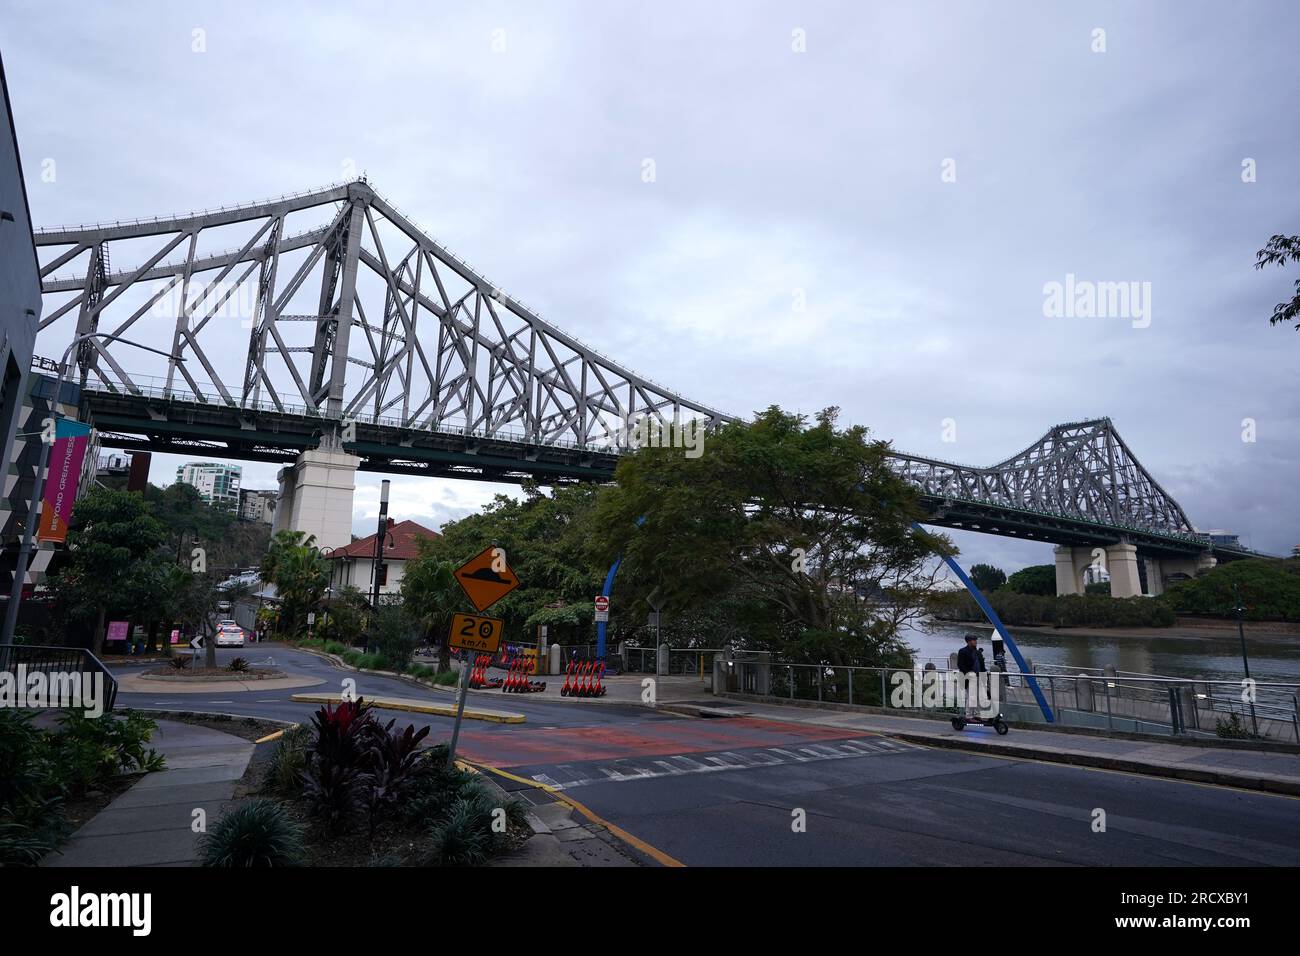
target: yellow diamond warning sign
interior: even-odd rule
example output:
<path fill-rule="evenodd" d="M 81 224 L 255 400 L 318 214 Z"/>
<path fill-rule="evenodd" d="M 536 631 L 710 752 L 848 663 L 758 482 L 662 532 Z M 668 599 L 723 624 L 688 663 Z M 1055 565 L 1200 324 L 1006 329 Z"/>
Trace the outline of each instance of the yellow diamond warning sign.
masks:
<path fill-rule="evenodd" d="M 454 576 L 473 605 L 480 613 L 518 586 L 520 581 L 506 563 L 504 549 L 490 546 L 454 572 Z"/>

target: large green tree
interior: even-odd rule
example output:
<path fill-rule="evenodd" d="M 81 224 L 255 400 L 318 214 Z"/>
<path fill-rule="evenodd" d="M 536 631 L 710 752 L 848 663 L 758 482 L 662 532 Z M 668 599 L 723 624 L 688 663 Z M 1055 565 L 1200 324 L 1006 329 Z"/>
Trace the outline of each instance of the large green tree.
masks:
<path fill-rule="evenodd" d="M 644 447 L 620 458 L 615 485 L 603 488 L 587 532 L 598 567 L 623 554 L 612 607 L 639 607 L 647 594 L 686 613 L 726 605 L 731 620 L 743 628 L 750 646 L 772 650 L 785 657 L 834 664 L 896 664 L 908 658 L 898 630 L 925 612 L 924 598 L 935 585 L 939 552 L 953 553 L 951 542 L 913 526 L 922 515 L 916 491 L 889 468 L 887 443 L 871 439 L 865 427 L 838 428 L 836 408 L 825 410 L 812 420 L 771 407 L 750 423 L 731 423 L 706 438 L 702 453 L 692 458 L 674 447 Z"/>
<path fill-rule="evenodd" d="M 970 567 L 969 574 L 972 581 L 979 590 L 986 593 L 993 591 L 1002 586 L 1007 580 L 1005 573 L 999 568 L 983 563 L 978 563 Z"/>
<path fill-rule="evenodd" d="M 1054 595 L 1056 591 L 1056 570 L 1054 565 L 1038 565 L 1027 567 L 1015 572 L 1007 579 L 1005 589 L 1015 593 L 1033 595 Z"/>
<path fill-rule="evenodd" d="M 532 640 L 540 623 L 549 625 L 551 640 L 585 641 L 591 638 L 592 600 L 599 591 L 604 573 L 590 554 L 588 539 L 599 489 L 596 485 L 558 486 L 547 496 L 535 484 L 524 484 L 522 501 L 500 495 L 480 512 L 444 526 L 441 537 L 423 544 L 424 553 L 431 562 L 451 562 L 454 568 L 489 546 L 503 549 L 505 558 L 521 585 L 492 607 L 490 613 L 505 620 L 507 640 Z"/>
<path fill-rule="evenodd" d="M 103 652 L 106 624 L 110 614 L 134 617 L 158 595 L 165 579 L 160 569 L 169 562 L 162 547 L 167 536 L 164 526 L 152 515 L 140 494 L 95 488 L 78 499 L 69 531 L 67 560 L 52 584 L 56 600 L 68 618 L 93 621 L 92 649 L 97 655 Z"/>

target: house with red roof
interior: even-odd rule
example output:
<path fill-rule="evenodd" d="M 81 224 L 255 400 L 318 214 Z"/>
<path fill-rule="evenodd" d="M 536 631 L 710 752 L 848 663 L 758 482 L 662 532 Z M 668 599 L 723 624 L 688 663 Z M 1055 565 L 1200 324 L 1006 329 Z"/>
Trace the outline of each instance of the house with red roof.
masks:
<path fill-rule="evenodd" d="M 397 522 L 389 517 L 387 531 L 383 534 L 382 553 L 379 563 L 380 596 L 398 593 L 407 562 L 419 557 L 419 541 L 440 538 L 438 533 L 414 521 L 408 520 Z M 334 594 L 346 586 L 356 587 L 368 596 L 373 593 L 376 546 L 380 536 L 373 534 L 334 549 L 326 555 L 331 567 L 331 588 Z"/>

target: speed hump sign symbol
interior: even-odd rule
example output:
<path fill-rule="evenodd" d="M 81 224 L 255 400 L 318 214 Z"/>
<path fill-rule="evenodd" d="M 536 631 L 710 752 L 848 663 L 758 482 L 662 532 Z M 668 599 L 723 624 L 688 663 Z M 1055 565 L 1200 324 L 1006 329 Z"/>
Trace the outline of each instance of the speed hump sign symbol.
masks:
<path fill-rule="evenodd" d="M 456 613 L 452 617 L 451 633 L 449 642 L 450 646 L 478 652 L 494 653 L 498 650 L 503 630 L 503 619 Z"/>

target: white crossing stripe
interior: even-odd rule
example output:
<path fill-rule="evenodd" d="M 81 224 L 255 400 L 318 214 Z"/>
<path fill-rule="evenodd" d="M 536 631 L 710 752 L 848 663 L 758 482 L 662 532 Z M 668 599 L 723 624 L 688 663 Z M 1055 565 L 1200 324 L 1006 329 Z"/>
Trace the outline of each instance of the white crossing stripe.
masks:
<path fill-rule="evenodd" d="M 546 774 L 536 774 L 533 779 L 560 790 L 566 790 L 596 783 L 621 782 L 697 773 L 721 772 L 781 765 L 788 759 L 799 762 L 820 761 L 879 755 L 906 750 L 918 749 L 910 745 L 874 738 L 870 740 L 840 740 L 834 744 L 820 743 L 799 748 L 798 753 L 782 748 L 769 748 L 748 752 L 725 751 L 717 754 L 673 755 L 651 761 L 654 769 L 630 763 L 628 758 L 594 768 L 600 775 L 574 779 L 561 783 Z M 569 764 L 560 764 L 554 769 L 565 772 L 564 777 L 577 777 L 578 771 Z"/>

